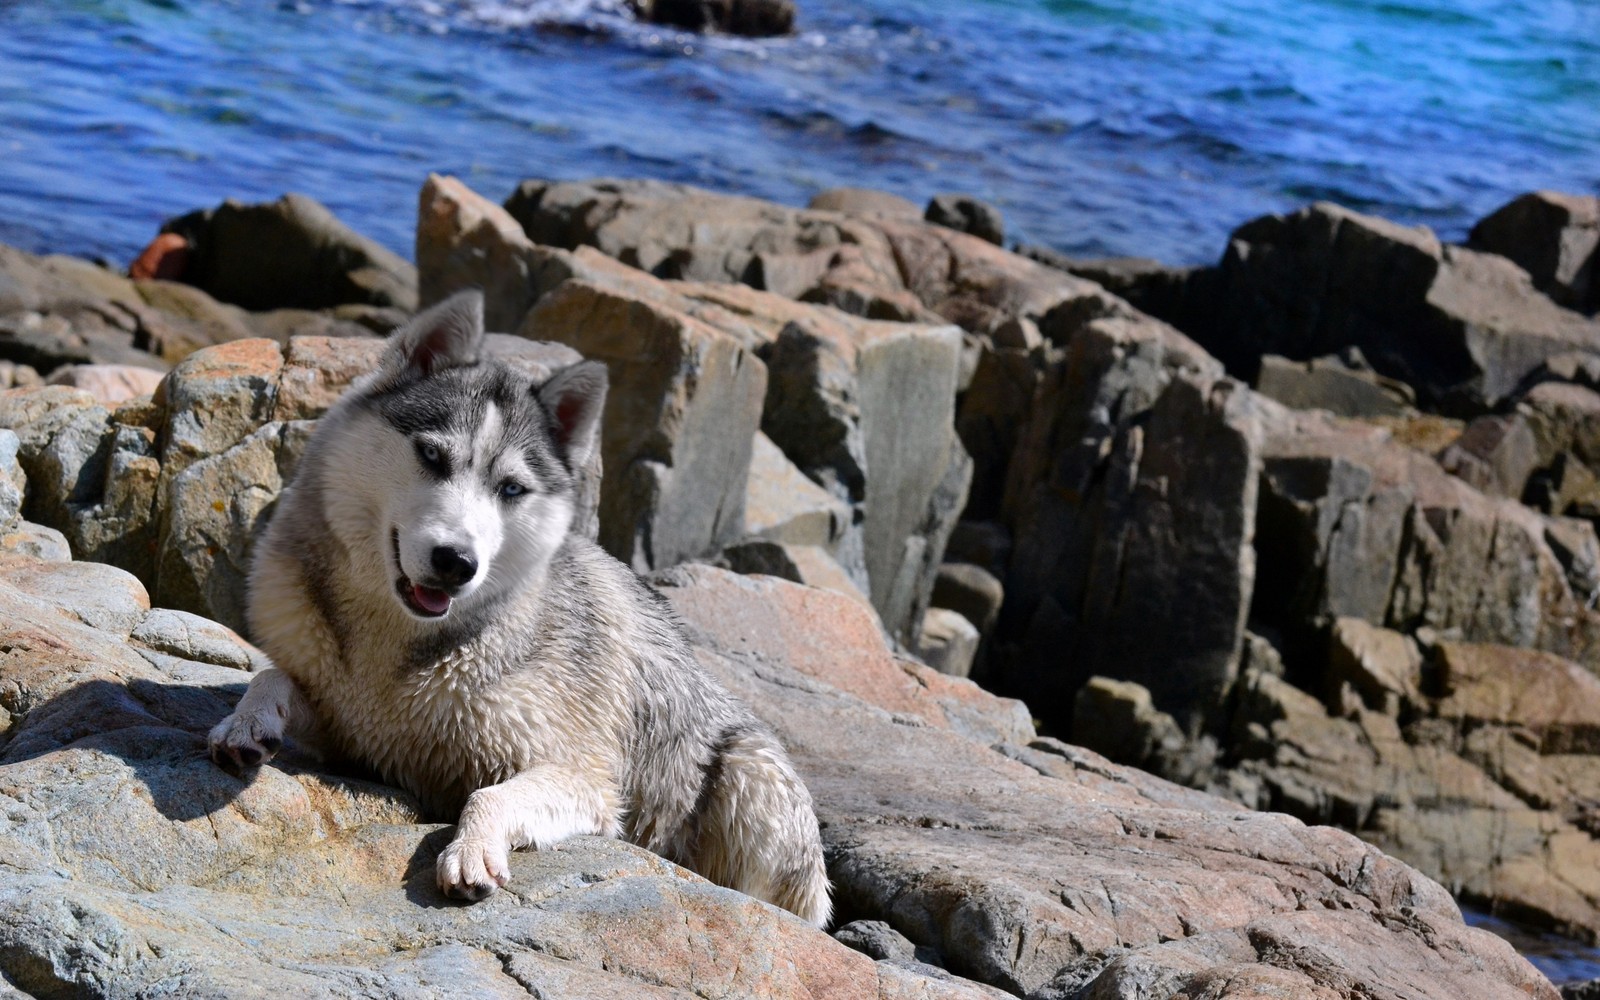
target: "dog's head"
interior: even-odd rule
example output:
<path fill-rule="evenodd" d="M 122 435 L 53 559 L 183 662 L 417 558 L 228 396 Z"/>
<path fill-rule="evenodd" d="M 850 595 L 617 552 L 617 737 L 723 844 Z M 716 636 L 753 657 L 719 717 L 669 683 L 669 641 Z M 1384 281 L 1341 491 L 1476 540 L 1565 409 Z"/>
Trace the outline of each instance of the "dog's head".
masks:
<path fill-rule="evenodd" d="M 590 360 L 565 368 L 540 385 L 507 364 L 480 359 L 484 339 L 482 297 L 475 291 L 460 294 L 421 314 L 392 335 L 376 372 L 362 384 L 353 418 L 331 451 L 326 506 L 335 530 L 347 546 L 365 546 L 360 562 L 388 571 L 382 585 L 415 621 L 432 622 L 513 589 L 546 564 L 566 534 L 575 514 L 577 475 L 597 446 L 599 420 L 607 389 L 606 367 Z"/>

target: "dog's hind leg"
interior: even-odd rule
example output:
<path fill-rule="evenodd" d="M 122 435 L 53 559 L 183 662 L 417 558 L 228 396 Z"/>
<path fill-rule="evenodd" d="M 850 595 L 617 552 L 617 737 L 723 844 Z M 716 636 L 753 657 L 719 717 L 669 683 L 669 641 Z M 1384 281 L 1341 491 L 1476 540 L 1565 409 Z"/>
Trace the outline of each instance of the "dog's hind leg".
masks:
<path fill-rule="evenodd" d="M 296 682 L 282 670 L 270 668 L 254 675 L 246 691 L 233 712 L 214 727 L 208 735 L 209 753 L 215 763 L 235 775 L 270 760 L 281 748 L 286 731 L 309 727 L 314 717 L 312 708 Z"/>
<path fill-rule="evenodd" d="M 455 838 L 438 856 L 436 870 L 439 888 L 449 896 L 473 900 L 484 898 L 509 881 L 509 851 L 521 847 L 545 848 L 582 833 L 616 838 L 621 833 L 621 798 L 605 768 L 551 763 L 535 766 L 501 783 L 476 790 L 468 798 L 460 817 Z"/>
<path fill-rule="evenodd" d="M 694 868 L 706 878 L 784 908 L 819 927 L 826 925 L 831 915 L 830 887 L 825 868 L 819 831 L 810 795 L 776 738 L 764 729 L 751 725 L 732 730 L 719 744 L 719 755 L 713 766 L 715 777 L 706 791 L 699 811 Z"/>

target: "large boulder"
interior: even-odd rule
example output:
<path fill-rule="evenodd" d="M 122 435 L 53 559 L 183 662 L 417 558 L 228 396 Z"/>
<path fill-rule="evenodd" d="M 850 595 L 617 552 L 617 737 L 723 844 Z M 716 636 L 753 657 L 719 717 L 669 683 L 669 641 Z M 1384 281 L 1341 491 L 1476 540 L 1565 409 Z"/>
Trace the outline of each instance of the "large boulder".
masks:
<path fill-rule="evenodd" d="M 305 195 L 290 192 L 273 202 L 249 205 L 230 200 L 214 208 L 196 211 L 167 221 L 161 231 L 182 236 L 189 244 L 181 279 L 204 290 L 217 299 L 255 311 L 282 308 L 323 309 L 351 302 L 409 310 L 416 309 L 416 268 L 389 250 L 350 229 L 321 204 Z"/>
<path fill-rule="evenodd" d="M 1576 349 L 1600 349 L 1600 324 L 1557 306 L 1536 290 L 1525 272 L 1501 257 L 1440 243 L 1427 228 L 1407 228 L 1323 202 L 1292 213 L 1259 218 L 1236 229 L 1220 264 L 1216 328 L 1194 333 L 1234 372 L 1251 379 L 1264 354 L 1304 360 L 1357 346 L 1380 373 L 1410 384 L 1424 403 L 1470 412 L 1491 408 L 1507 398 L 1549 357 Z"/>
<path fill-rule="evenodd" d="M 1600 198 L 1542 191 L 1520 195 L 1477 223 L 1469 234 L 1468 247 L 1509 258 L 1529 274 L 1535 286 L 1563 306 L 1592 315 L 1600 310 Z"/>
<path fill-rule="evenodd" d="M 1221 376 L 1219 364 L 1180 333 L 1152 320 L 1096 319 L 1079 330 L 1045 372 L 1010 462 L 1003 515 L 1015 534 L 999 637 L 1010 651 L 999 658 L 997 683 L 1026 697 L 1039 716 L 1057 727 L 1069 726 L 1074 694 L 1093 675 L 1147 683 L 1159 708 L 1179 716 L 1187 727 L 1199 727 L 1219 705 L 1236 671 L 1254 575 L 1253 537 L 1263 421 L 1272 408 L 1243 386 Z"/>
<path fill-rule="evenodd" d="M 1047 327 L 1079 313 L 1131 313 L 1131 309 L 1092 284 L 1013 254 L 977 237 L 940 226 L 884 215 L 870 216 L 788 208 L 749 198 L 716 195 L 689 186 L 647 181 L 524 182 L 505 204 L 534 242 L 569 249 L 584 245 L 664 278 L 743 283 L 792 298 L 825 303 L 874 319 L 924 320 L 935 314 L 972 332 L 989 333 L 1013 318 L 1026 317 Z"/>

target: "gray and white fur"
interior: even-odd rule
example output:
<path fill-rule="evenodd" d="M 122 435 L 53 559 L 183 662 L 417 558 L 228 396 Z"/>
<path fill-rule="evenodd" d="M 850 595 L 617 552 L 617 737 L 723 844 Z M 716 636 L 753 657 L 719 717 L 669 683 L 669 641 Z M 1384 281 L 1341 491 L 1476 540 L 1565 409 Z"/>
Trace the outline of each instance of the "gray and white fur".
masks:
<path fill-rule="evenodd" d="M 482 359 L 482 296 L 465 292 L 424 313 L 392 336 L 380 363 L 324 416 L 258 547 L 250 578 L 249 627 L 276 667 L 257 674 L 236 709 L 209 734 L 212 757 L 235 773 L 273 757 L 286 735 L 365 764 L 418 797 L 427 813 L 459 820 L 455 838 L 437 858 L 437 883 L 449 895 L 478 900 L 508 882 L 510 849 L 546 848 L 579 833 L 626 838 L 721 884 L 776 904 L 819 926 L 829 919 L 830 901 L 817 823 L 808 792 L 773 733 L 699 668 L 672 609 L 626 567 L 574 531 L 575 475 L 595 449 L 607 382 L 603 365 L 583 361 L 538 384 L 505 364 Z"/>

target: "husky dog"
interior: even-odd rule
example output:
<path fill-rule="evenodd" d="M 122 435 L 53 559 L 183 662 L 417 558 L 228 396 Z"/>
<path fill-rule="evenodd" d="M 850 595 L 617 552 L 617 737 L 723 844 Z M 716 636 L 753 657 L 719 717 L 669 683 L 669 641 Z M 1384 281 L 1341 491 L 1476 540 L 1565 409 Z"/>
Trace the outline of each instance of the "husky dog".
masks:
<path fill-rule="evenodd" d="M 507 883 L 509 849 L 547 847 L 574 835 L 623 836 L 721 884 L 781 906 L 820 927 L 830 917 L 829 889 L 811 797 L 773 734 L 696 665 L 681 626 L 667 603 L 594 543 L 574 532 L 576 473 L 594 453 L 607 382 L 604 365 L 581 361 L 539 384 L 503 363 L 482 360 L 482 297 L 469 291 L 440 304 L 393 333 L 379 364 L 323 417 L 257 549 L 249 583 L 249 625 L 276 666 L 256 675 L 237 707 L 208 736 L 213 760 L 235 773 L 273 757 L 288 734 L 369 765 L 441 818 L 459 817 L 456 836 L 436 860 L 438 885 L 451 896 L 479 900 Z"/>

